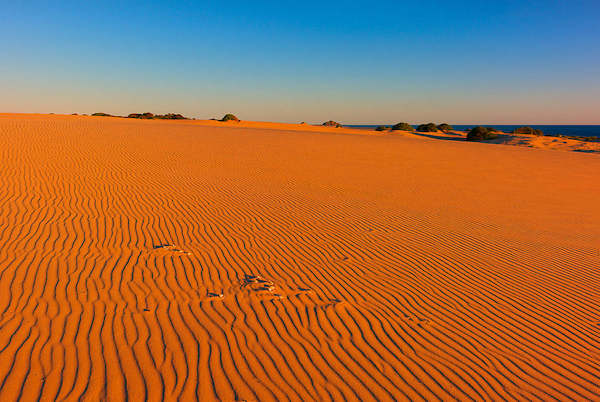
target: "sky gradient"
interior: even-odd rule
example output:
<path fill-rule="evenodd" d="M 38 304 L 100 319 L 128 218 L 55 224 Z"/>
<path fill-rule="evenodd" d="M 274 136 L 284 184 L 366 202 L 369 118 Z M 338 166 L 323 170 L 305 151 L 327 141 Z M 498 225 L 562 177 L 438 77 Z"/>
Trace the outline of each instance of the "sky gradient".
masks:
<path fill-rule="evenodd" d="M 302 1 L 253 2 L 147 1 L 19 1 L 3 4 L 0 14 L 0 112 L 108 113 L 125 114 L 133 112 L 178 113 L 197 118 L 220 117 L 230 111 L 242 119 L 289 122 L 320 122 L 333 119 L 346 124 L 443 121 L 456 124 L 600 124 L 600 2 L 596 0 L 544 1 L 426 1 Z"/>

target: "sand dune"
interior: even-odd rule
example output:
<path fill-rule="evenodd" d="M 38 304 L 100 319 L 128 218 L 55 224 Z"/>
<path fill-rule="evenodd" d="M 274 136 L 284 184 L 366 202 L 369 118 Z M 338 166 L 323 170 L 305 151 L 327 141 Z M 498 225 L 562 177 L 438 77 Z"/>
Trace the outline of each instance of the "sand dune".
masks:
<path fill-rule="evenodd" d="M 600 142 L 596 141 L 584 141 L 577 139 L 553 136 L 541 136 L 521 134 L 498 133 L 498 138 L 493 140 L 484 141 L 483 143 L 492 144 L 499 144 L 526 147 L 559 151 L 569 151 L 591 153 L 600 153 Z M 431 133 L 394 131 L 389 134 L 394 135 L 401 135 L 414 138 L 425 138 L 439 140 L 462 141 L 466 140 L 466 132 L 456 131 Z"/>
<path fill-rule="evenodd" d="M 6 114 L 0 116 L 0 390 L 0 400 L 299 400 L 600 399 L 600 196 L 598 155 L 389 135 L 375 135 L 355 130 L 243 122 L 238 125 L 189 121 L 143 121 L 130 119 Z"/>

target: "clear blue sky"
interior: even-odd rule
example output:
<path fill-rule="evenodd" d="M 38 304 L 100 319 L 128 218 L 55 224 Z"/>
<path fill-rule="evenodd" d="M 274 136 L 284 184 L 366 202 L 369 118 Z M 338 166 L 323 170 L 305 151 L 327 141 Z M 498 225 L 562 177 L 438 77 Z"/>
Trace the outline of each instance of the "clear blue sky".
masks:
<path fill-rule="evenodd" d="M 463 123 L 600 124 L 600 0 L 566 0 L 342 1 L 27 1 L 4 1 L 0 10 L 0 112 L 89 113 L 99 111 L 118 114 L 149 111 L 156 113 L 175 112 L 198 118 L 219 117 L 230 111 L 243 119 L 294 122 L 319 122 L 332 119 L 347 123 L 438 122 Z"/>

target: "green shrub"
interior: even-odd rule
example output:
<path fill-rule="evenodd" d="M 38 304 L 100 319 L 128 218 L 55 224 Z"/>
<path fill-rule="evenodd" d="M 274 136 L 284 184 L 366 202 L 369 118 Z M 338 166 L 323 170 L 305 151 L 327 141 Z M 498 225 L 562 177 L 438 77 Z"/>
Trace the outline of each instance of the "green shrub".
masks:
<path fill-rule="evenodd" d="M 513 132 L 513 134 L 528 134 L 532 135 L 543 136 L 544 134 L 541 130 L 535 129 L 531 127 L 527 126 L 523 126 L 523 127 L 516 128 Z"/>
<path fill-rule="evenodd" d="M 170 120 L 183 119 L 187 119 L 187 118 L 180 114 L 168 113 L 169 114 L 159 115 L 154 115 L 151 113 L 146 112 L 142 114 L 138 113 L 132 113 L 127 116 L 128 118 L 149 119 L 165 119 Z"/>
<path fill-rule="evenodd" d="M 427 124 L 422 124 L 417 127 L 417 131 L 420 132 L 436 132 L 439 130 L 438 129 L 435 123 L 429 123 Z"/>
<path fill-rule="evenodd" d="M 485 127 L 477 126 L 470 130 L 467 135 L 466 140 L 469 141 L 477 141 L 493 139 L 497 138 L 497 134 Z"/>
<path fill-rule="evenodd" d="M 180 114 L 168 113 L 169 114 L 161 115 L 157 115 L 153 117 L 157 119 L 178 120 L 183 119 L 187 119 L 187 118 Z"/>
<path fill-rule="evenodd" d="M 111 115 L 106 113 L 96 112 L 98 113 L 93 113 L 92 116 L 113 116 Z"/>
<path fill-rule="evenodd" d="M 412 132 L 414 130 L 413 126 L 405 122 L 401 122 L 392 126 L 392 130 L 397 131 L 408 131 Z"/>
<path fill-rule="evenodd" d="M 440 131 L 444 132 L 448 132 L 454 129 L 453 128 L 451 125 L 450 125 L 446 123 L 443 123 L 439 125 L 438 124 L 437 129 Z"/>
<path fill-rule="evenodd" d="M 323 122 L 323 126 L 332 127 L 341 128 L 342 126 L 341 124 L 332 120 L 331 120 L 324 123 Z"/>
<path fill-rule="evenodd" d="M 581 141 L 586 142 L 596 142 L 600 140 L 600 137 L 596 136 L 572 136 L 559 134 L 555 134 L 553 135 L 549 135 L 547 136 L 554 137 L 564 138 L 568 139 Z"/>
<path fill-rule="evenodd" d="M 375 131 L 385 131 L 389 129 L 389 127 L 380 125 L 375 128 Z"/>
<path fill-rule="evenodd" d="M 235 115 L 231 114 L 227 114 L 220 120 L 224 122 L 230 121 L 234 121 L 238 122 L 240 121 Z"/>

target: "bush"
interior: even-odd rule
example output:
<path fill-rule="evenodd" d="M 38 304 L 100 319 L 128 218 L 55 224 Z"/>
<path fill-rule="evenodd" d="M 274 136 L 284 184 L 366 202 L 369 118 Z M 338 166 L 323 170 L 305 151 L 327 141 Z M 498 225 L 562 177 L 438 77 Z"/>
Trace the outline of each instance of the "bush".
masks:
<path fill-rule="evenodd" d="M 520 127 L 515 129 L 512 134 L 528 134 L 532 135 L 543 136 L 544 134 L 542 131 L 528 126 L 523 126 L 525 127 Z"/>
<path fill-rule="evenodd" d="M 389 127 L 380 125 L 375 128 L 375 131 L 385 131 L 389 129 Z"/>
<path fill-rule="evenodd" d="M 240 121 L 235 115 L 231 114 L 226 114 L 221 120 L 222 122 L 233 121 L 239 122 Z"/>
<path fill-rule="evenodd" d="M 398 123 L 393 126 L 392 125 L 392 130 L 397 131 L 397 130 L 402 131 L 408 131 L 412 132 L 414 129 L 410 124 L 403 122 L 399 123 Z"/>
<path fill-rule="evenodd" d="M 92 116 L 109 116 L 109 117 L 113 115 L 111 115 L 106 113 L 96 112 L 98 113 L 93 113 Z"/>
<path fill-rule="evenodd" d="M 454 129 L 453 128 L 451 125 L 444 123 L 443 123 L 439 125 L 438 124 L 437 129 L 443 132 L 448 132 Z"/>
<path fill-rule="evenodd" d="M 493 139 L 497 138 L 497 134 L 485 127 L 477 126 L 470 130 L 466 138 L 467 141 L 477 141 Z"/>
<path fill-rule="evenodd" d="M 498 130 L 493 127 L 484 127 L 490 132 L 497 132 L 500 130 Z"/>
<path fill-rule="evenodd" d="M 165 119 L 169 120 L 184 119 L 189 119 L 180 114 L 169 113 L 164 115 L 154 115 L 151 113 L 142 113 L 144 114 L 136 113 L 132 113 L 127 116 L 127 118 L 149 119 Z"/>
<path fill-rule="evenodd" d="M 153 117 L 157 119 L 177 120 L 184 119 L 189 119 L 180 114 L 168 113 L 169 114 L 161 115 L 157 115 Z"/>
<path fill-rule="evenodd" d="M 420 132 L 437 132 L 438 130 L 437 125 L 433 123 L 429 123 L 427 124 L 422 124 L 417 127 L 417 131 Z"/>
<path fill-rule="evenodd" d="M 323 122 L 323 126 L 332 127 L 341 128 L 342 126 L 341 124 L 336 122 L 332 120 L 331 120 L 324 123 Z"/>
<path fill-rule="evenodd" d="M 596 136 L 573 136 L 558 134 L 555 134 L 551 135 L 547 135 L 551 137 L 556 137 L 568 139 L 581 141 L 588 142 L 596 142 L 600 140 L 600 137 Z"/>

